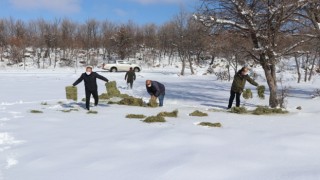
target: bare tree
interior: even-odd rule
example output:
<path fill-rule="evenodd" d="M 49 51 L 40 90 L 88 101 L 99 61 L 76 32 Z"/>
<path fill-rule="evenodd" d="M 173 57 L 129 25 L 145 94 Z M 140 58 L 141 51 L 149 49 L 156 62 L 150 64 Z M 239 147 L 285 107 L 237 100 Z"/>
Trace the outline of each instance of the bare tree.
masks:
<path fill-rule="evenodd" d="M 251 57 L 261 65 L 264 70 L 270 92 L 269 104 L 272 108 L 278 106 L 277 89 L 276 65 L 280 58 L 279 58 L 305 41 L 305 39 L 283 47 L 278 46 L 281 35 L 288 34 L 295 31 L 297 27 L 294 23 L 299 23 L 292 20 L 291 17 L 309 2 L 305 0 L 285 0 L 280 2 L 275 0 L 263 1 L 235 0 L 202 0 L 203 4 L 197 18 L 206 26 L 219 26 L 226 29 L 230 29 L 248 38 L 252 44 L 252 48 L 247 50 Z"/>

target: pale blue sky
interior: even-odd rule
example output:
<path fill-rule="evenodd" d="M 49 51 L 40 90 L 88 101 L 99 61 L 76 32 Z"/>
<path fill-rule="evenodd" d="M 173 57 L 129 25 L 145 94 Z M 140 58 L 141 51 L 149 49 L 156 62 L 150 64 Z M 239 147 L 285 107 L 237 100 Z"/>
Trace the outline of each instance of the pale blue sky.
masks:
<path fill-rule="evenodd" d="M 49 20 L 67 17 L 82 23 L 88 19 L 94 18 L 98 20 L 103 20 L 107 19 L 114 22 L 124 23 L 131 20 L 139 24 L 152 23 L 160 24 L 167 21 L 179 12 L 181 6 L 182 6 L 189 11 L 193 11 L 198 4 L 200 0 L 0 0 L 0 17 L 3 18 L 13 17 L 15 19 L 19 19 L 26 20 L 42 18 Z"/>

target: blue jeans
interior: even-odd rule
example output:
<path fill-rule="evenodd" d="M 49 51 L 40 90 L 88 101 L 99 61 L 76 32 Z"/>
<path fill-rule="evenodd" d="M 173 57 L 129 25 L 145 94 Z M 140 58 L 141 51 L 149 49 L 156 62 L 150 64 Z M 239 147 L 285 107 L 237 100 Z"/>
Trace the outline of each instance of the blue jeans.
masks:
<path fill-rule="evenodd" d="M 161 94 L 161 96 L 160 94 L 158 98 L 159 100 L 159 106 L 162 107 L 163 106 L 164 98 L 165 95 Z"/>

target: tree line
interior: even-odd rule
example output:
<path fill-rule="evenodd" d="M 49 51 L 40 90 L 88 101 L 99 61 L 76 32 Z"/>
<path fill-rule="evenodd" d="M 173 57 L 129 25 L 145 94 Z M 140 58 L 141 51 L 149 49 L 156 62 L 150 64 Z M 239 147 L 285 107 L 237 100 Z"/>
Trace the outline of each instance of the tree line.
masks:
<path fill-rule="evenodd" d="M 64 62 L 64 65 L 73 66 L 75 62 L 74 60 L 81 56 L 81 63 L 85 64 L 96 65 L 97 62 L 95 57 L 101 56 L 106 60 L 110 59 L 114 56 L 124 59 L 131 57 L 136 57 L 139 53 L 139 57 L 147 63 L 153 64 L 158 59 L 165 57 L 169 57 L 169 64 L 172 63 L 172 59 L 176 57 L 180 58 L 182 62 L 181 74 L 184 75 L 186 66 L 189 65 L 193 74 L 193 63 L 199 63 L 210 49 L 212 42 L 210 41 L 211 37 L 207 32 L 207 28 L 195 21 L 191 14 L 181 10 L 180 13 L 167 22 L 161 25 L 151 24 L 139 25 L 131 21 L 121 24 L 107 20 L 103 21 L 98 21 L 94 19 L 90 19 L 82 23 L 79 23 L 67 18 L 54 20 L 50 21 L 43 19 L 24 21 L 12 18 L 0 19 L 0 61 L 7 59 L 11 65 L 25 63 L 26 55 L 31 53 L 35 63 L 41 68 L 41 62 L 48 61 L 50 66 L 56 67 L 58 62 Z"/>

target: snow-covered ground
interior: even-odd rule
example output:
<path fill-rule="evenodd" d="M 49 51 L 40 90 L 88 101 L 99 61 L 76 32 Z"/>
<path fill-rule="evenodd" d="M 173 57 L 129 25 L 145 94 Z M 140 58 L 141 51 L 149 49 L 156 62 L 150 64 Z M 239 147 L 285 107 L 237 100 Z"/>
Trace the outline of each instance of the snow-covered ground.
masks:
<path fill-rule="evenodd" d="M 125 180 L 129 179 L 140 180 L 292 180 L 320 180 L 320 138 L 319 99 L 311 99 L 310 96 L 315 88 L 319 88 L 320 78 L 316 77 L 311 83 L 295 84 L 294 74 L 285 74 L 285 81 L 291 88 L 288 106 L 289 114 L 285 115 L 258 116 L 252 115 L 240 115 L 223 112 L 215 112 L 211 109 L 221 109 L 227 106 L 231 82 L 218 82 L 214 76 L 178 76 L 179 69 L 159 70 L 146 70 L 138 74 L 133 91 L 125 89 L 124 73 L 100 73 L 111 80 L 117 80 L 120 91 L 149 100 L 144 85 L 146 79 L 158 80 L 166 85 L 167 93 L 165 100 L 165 107 L 155 109 L 104 104 L 91 108 L 99 114 L 86 114 L 86 110 L 80 107 L 78 112 L 66 113 L 59 111 L 68 107 L 57 102 L 61 101 L 68 105 L 80 106 L 65 100 L 65 86 L 71 85 L 80 75 L 81 71 L 59 69 L 55 71 L 44 70 L 26 71 L 5 70 L 0 72 L 0 173 L 0 180 L 88 180 Z M 179 118 L 167 118 L 167 123 L 157 124 L 147 124 L 137 120 L 124 118 L 129 113 L 155 115 L 162 111 L 170 111 L 179 109 Z M 243 102 L 250 110 L 259 105 L 267 105 L 269 100 L 258 100 L 254 86 L 246 85 L 253 90 L 254 98 Z M 206 128 L 195 125 L 201 121 L 220 122 L 224 128 Z M 209 117 L 191 117 L 187 115 L 195 110 L 200 110 L 208 113 Z M 84 86 L 80 84 L 78 89 L 80 100 L 84 95 Z M 105 91 L 104 83 L 99 80 L 99 94 Z M 43 114 L 32 114 L 29 110 L 42 110 Z M 261 77 L 258 83 L 267 85 Z M 302 106 L 302 111 L 297 110 L 296 106 Z M 41 105 L 44 101 L 49 105 Z"/>

